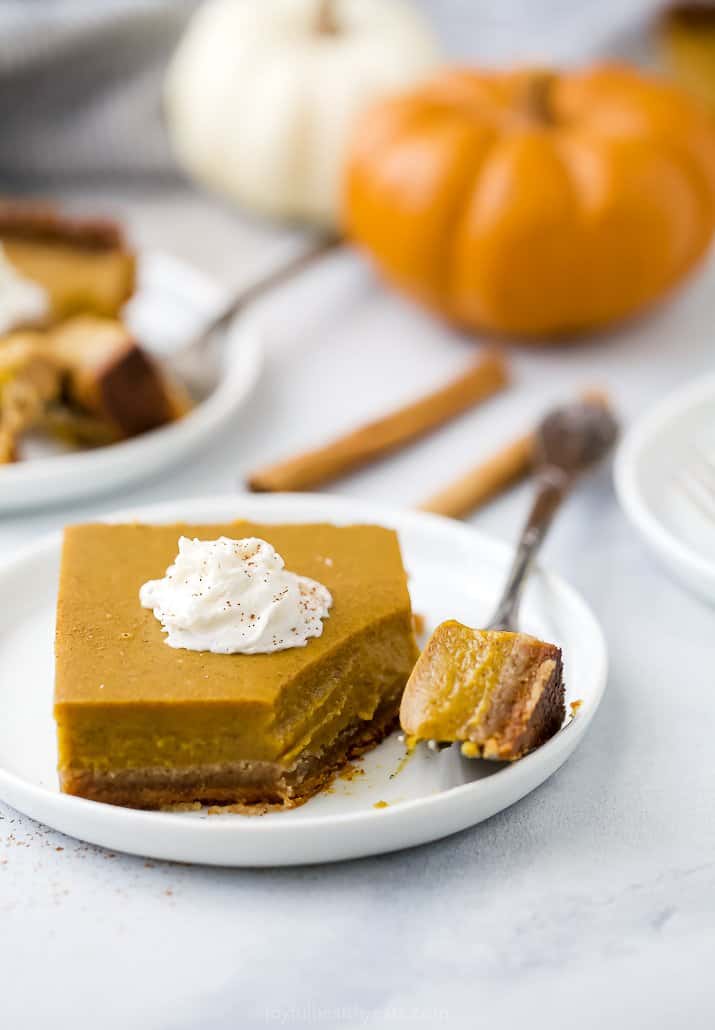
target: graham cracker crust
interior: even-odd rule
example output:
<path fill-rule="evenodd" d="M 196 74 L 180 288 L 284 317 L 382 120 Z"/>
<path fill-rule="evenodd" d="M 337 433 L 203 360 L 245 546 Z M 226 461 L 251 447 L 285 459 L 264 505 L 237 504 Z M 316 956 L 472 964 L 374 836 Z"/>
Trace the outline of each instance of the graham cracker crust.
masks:
<path fill-rule="evenodd" d="M 0 236 L 10 236 L 14 238 L 68 244 L 92 251 L 127 250 L 122 231 L 118 224 L 108 219 L 70 217 L 60 213 L 53 205 L 39 201 L 16 201 L 0 198 Z"/>
<path fill-rule="evenodd" d="M 361 721 L 346 728 L 330 747 L 318 753 L 305 753 L 289 768 L 275 762 L 245 761 L 171 769 L 159 767 L 103 772 L 67 769 L 60 771 L 60 785 L 63 792 L 114 805 L 148 810 L 201 805 L 209 805 L 210 815 L 229 812 L 256 815 L 298 807 L 325 788 L 350 761 L 377 746 L 398 724 L 400 693 L 383 703 L 370 721 Z"/>
<path fill-rule="evenodd" d="M 543 645 L 546 657 L 541 663 L 531 683 L 521 682 L 516 692 L 503 697 L 497 692 L 487 724 L 474 739 L 475 756 L 489 759 L 514 761 L 538 748 L 558 732 L 565 719 L 565 693 L 563 681 L 562 655 L 560 649 L 553 645 Z"/>

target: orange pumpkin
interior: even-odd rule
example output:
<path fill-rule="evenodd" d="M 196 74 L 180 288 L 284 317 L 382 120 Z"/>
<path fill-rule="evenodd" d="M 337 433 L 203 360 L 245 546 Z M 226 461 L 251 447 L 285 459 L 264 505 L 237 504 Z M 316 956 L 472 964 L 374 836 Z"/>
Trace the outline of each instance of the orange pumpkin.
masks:
<path fill-rule="evenodd" d="M 532 70 L 503 73 L 452 71 L 419 88 L 373 106 L 357 125 L 347 165 L 343 215 L 346 234 L 368 251 L 386 278 L 450 320 L 469 328 L 528 338 L 554 338 L 604 326 L 644 309 L 680 281 L 705 252 L 715 228 L 715 123 L 689 98 L 675 87 L 629 68 L 610 66 L 563 74 Z"/>

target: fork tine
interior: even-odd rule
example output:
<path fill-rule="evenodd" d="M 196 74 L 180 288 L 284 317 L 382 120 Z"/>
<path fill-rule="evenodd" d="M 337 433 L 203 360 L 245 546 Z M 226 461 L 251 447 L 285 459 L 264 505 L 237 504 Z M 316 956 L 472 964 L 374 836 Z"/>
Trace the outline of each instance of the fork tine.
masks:
<path fill-rule="evenodd" d="M 696 451 L 697 460 L 679 474 L 677 481 L 689 501 L 709 520 L 715 521 L 715 458 L 699 448 Z"/>

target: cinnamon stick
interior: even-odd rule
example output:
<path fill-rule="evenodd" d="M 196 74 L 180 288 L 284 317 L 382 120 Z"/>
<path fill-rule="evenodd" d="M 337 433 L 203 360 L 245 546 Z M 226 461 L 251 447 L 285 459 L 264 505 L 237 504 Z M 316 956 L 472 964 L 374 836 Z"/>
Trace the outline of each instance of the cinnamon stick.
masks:
<path fill-rule="evenodd" d="M 528 475 L 533 466 L 535 450 L 535 433 L 526 433 L 509 442 L 492 456 L 432 495 L 417 507 L 421 510 L 455 518 L 460 518 L 474 511 L 505 490 Z M 581 400 L 590 404 L 608 406 L 608 396 L 604 391 L 593 388 L 582 393 Z"/>
<path fill-rule="evenodd" d="M 248 477 L 248 487 L 254 491 L 301 491 L 329 481 L 397 450 L 409 442 L 428 433 L 502 389 L 508 383 L 508 369 L 504 358 L 495 350 L 490 350 L 466 371 L 448 384 L 392 413 L 366 424 L 328 444 L 256 471 Z"/>
<path fill-rule="evenodd" d="M 470 513 L 527 475 L 533 465 L 534 447 L 534 434 L 528 433 L 513 440 L 491 457 L 431 496 L 417 507 L 422 510 L 454 518 L 460 518 Z"/>

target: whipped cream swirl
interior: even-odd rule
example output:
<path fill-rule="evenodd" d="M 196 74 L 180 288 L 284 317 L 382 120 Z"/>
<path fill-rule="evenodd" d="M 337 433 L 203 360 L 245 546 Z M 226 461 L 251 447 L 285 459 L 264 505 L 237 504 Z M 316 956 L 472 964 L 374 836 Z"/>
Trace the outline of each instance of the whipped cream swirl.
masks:
<path fill-rule="evenodd" d="M 321 635 L 332 604 L 332 596 L 326 587 L 316 581 L 287 571 L 283 560 L 270 543 L 258 538 L 203 540 L 180 537 L 178 555 L 162 579 L 149 581 L 140 588 L 140 604 L 152 610 L 167 635 L 166 643 L 171 647 L 225 654 L 258 654 L 305 646 L 309 639 Z"/>
<path fill-rule="evenodd" d="M 38 284 L 20 274 L 6 256 L 0 243 L 0 335 L 19 327 L 34 324 L 44 319 L 49 310 L 49 298 L 47 292 Z"/>

